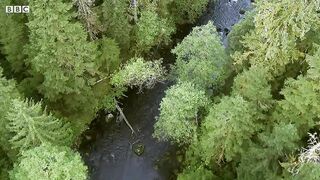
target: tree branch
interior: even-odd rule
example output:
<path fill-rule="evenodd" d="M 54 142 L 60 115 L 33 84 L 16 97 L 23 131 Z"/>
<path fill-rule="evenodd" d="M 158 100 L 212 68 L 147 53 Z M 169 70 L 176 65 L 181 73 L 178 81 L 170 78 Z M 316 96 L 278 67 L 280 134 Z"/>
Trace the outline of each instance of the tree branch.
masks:
<path fill-rule="evenodd" d="M 125 121 L 128 127 L 131 129 L 132 133 L 132 134 L 136 134 L 136 133 L 131 125 L 125 116 L 122 110 L 119 106 L 117 102 L 116 105 L 116 107 L 122 117 Z"/>

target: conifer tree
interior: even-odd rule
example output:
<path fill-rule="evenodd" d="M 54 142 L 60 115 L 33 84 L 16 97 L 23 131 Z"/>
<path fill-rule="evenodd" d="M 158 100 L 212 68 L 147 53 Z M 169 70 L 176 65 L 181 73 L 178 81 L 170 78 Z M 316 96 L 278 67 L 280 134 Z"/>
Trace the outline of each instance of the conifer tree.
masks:
<path fill-rule="evenodd" d="M 231 31 L 228 35 L 227 37 L 228 41 L 227 49 L 228 53 L 232 55 L 237 51 L 242 54 L 245 49 L 244 45 L 242 43 L 243 39 L 244 41 L 246 36 L 247 35 L 251 32 L 250 31 L 254 29 L 254 18 L 256 14 L 256 13 L 253 9 L 252 11 L 248 11 L 245 15 L 245 16 L 240 22 L 233 26 Z"/>
<path fill-rule="evenodd" d="M 174 27 L 170 27 L 172 26 L 167 19 L 164 19 L 160 17 L 159 16 L 156 12 L 155 8 L 151 8 L 144 10 L 141 12 L 139 20 L 137 24 L 136 32 L 135 33 L 136 49 L 135 51 L 139 54 L 144 52 L 148 52 L 152 47 L 158 45 L 158 46 L 162 43 L 167 44 L 170 40 L 170 35 L 175 31 Z"/>
<path fill-rule="evenodd" d="M 14 99 L 11 103 L 6 117 L 8 120 L 7 128 L 8 128 L 12 136 L 10 139 L 10 143 L 12 144 L 12 148 L 16 148 L 20 150 L 31 149 L 29 148 L 35 147 L 43 143 L 51 143 L 57 145 L 71 145 L 72 139 L 72 133 L 67 125 L 63 123 L 60 119 L 55 118 L 52 114 L 46 112 L 46 110 L 42 110 L 42 103 L 35 103 L 32 101 L 22 101 L 18 99 Z"/>
<path fill-rule="evenodd" d="M 70 3 L 65 3 L 61 0 L 53 2 L 53 1 L 36 0 L 29 2 L 32 10 L 29 16 L 29 21 L 28 26 L 30 30 L 30 42 L 26 50 L 28 56 L 28 61 L 32 68 L 34 74 L 41 74 L 43 77 L 43 83 L 37 88 L 44 96 L 46 98 L 52 101 L 57 100 L 61 95 L 74 93 L 79 94 L 84 91 L 88 91 L 95 80 L 94 76 L 97 74 L 97 69 L 95 63 L 94 64 L 96 48 L 95 44 L 87 42 L 87 36 L 83 28 L 80 23 L 71 21 L 74 14 L 69 12 L 73 5 Z M 42 6 L 45 2 L 46 6 Z"/>
<path fill-rule="evenodd" d="M 26 20 L 26 16 L 22 14 L 18 15 L 2 13 L 0 15 L 0 44 L 4 45 L 0 48 L 0 52 L 6 56 L 6 60 L 9 62 L 11 71 L 18 80 L 22 80 L 21 79 L 26 71 L 26 67 L 25 62 L 26 55 L 22 51 L 24 47 L 28 40 L 27 26 L 25 24 Z M 0 8 L 4 11 L 6 6 L 12 5 L 14 3 L 10 0 L 2 0 L 0 3 Z M 22 3 L 22 1 L 19 1 L 15 3 Z"/>
<path fill-rule="evenodd" d="M 316 0 L 312 0 L 307 2 L 288 0 L 284 0 L 282 1 L 258 1 L 256 7 L 256 12 L 258 12 L 254 18 L 254 30 L 247 36 L 243 42 L 244 46 L 248 50 L 241 54 L 236 54 L 236 63 L 243 64 L 247 62 L 253 65 L 261 65 L 267 67 L 274 76 L 278 76 L 283 74 L 287 65 L 294 62 L 299 62 L 304 58 L 305 54 L 312 46 L 313 42 L 320 40 L 316 32 L 319 32 L 320 24 L 318 13 L 319 7 L 319 2 Z"/>
<path fill-rule="evenodd" d="M 271 86 L 269 83 L 270 78 L 268 74 L 268 70 L 266 68 L 262 67 L 252 67 L 247 70 L 245 70 L 237 76 L 235 77 L 234 82 L 232 88 L 232 94 L 235 95 L 239 95 L 243 97 L 245 99 L 253 103 L 255 103 L 256 107 L 257 107 L 263 111 L 267 111 L 272 105 L 273 98 L 271 92 Z"/>
<path fill-rule="evenodd" d="M 128 51 L 130 46 L 131 46 L 131 32 L 133 27 L 132 26 L 129 22 L 131 21 L 130 20 L 127 12 L 130 5 L 127 0 L 116 0 L 118 1 L 110 0 L 104 0 L 104 1 L 101 7 L 101 11 L 102 13 L 101 18 L 101 22 L 103 26 L 105 31 L 105 35 L 114 39 L 119 45 L 123 51 L 121 52 L 125 52 Z"/>
<path fill-rule="evenodd" d="M 190 166 L 191 170 L 186 170 L 181 174 L 179 174 L 177 179 L 180 180 L 192 180 L 196 179 L 203 180 L 211 180 L 216 178 L 212 173 L 212 172 L 206 169 L 202 166 L 200 167 L 191 167 Z"/>
<path fill-rule="evenodd" d="M 219 162 L 226 158 L 227 161 L 229 161 L 245 151 L 246 147 L 251 144 L 251 138 L 261 127 L 258 122 L 258 114 L 254 107 L 250 103 L 246 101 L 240 96 L 236 96 L 234 97 L 225 97 L 221 99 L 221 103 L 217 104 L 211 109 L 202 126 L 202 135 L 200 139 L 203 159 L 208 163 L 214 160 Z"/>
<path fill-rule="evenodd" d="M 11 152 L 11 145 L 9 142 L 10 136 L 11 138 L 10 131 L 6 128 L 9 122 L 7 118 L 6 117 L 8 111 L 9 111 L 12 100 L 12 99 L 19 98 L 20 96 L 15 86 L 16 85 L 14 81 L 5 79 L 2 75 L 2 68 L 0 68 L 0 145 L 5 154 L 11 158 L 13 158 L 15 153 Z"/>
<path fill-rule="evenodd" d="M 99 54 L 97 58 L 96 63 L 99 69 L 99 70 L 107 75 L 112 74 L 114 71 L 118 69 L 121 63 L 120 54 L 120 49 L 118 45 L 119 44 L 115 42 L 115 40 L 106 37 L 102 37 L 104 38 L 97 40 L 98 46 L 98 50 Z"/>
<path fill-rule="evenodd" d="M 206 7 L 209 1 L 210 0 L 199 0 L 195 1 L 189 0 L 176 0 L 171 2 L 173 3 L 169 5 L 171 6 L 171 8 L 169 7 L 171 11 L 172 14 L 176 20 L 176 22 L 180 24 L 187 23 L 192 23 L 202 14 Z"/>
<path fill-rule="evenodd" d="M 36 179 L 47 180 L 57 180 L 68 179 L 87 180 L 87 168 L 82 161 L 79 154 L 74 152 L 70 149 L 66 147 L 62 147 L 56 146 L 49 144 L 45 144 L 23 152 L 21 157 L 18 162 L 16 162 L 12 171 L 10 171 L 10 179 L 15 180 L 32 180 Z"/>

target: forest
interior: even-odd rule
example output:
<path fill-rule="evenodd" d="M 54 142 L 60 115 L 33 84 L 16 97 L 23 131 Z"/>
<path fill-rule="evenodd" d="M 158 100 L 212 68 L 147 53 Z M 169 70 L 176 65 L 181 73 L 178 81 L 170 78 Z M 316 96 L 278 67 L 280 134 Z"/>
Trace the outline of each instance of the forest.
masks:
<path fill-rule="evenodd" d="M 152 137 L 159 142 L 168 142 L 181 150 L 182 157 L 173 179 L 184 180 L 200 180 L 225 179 L 254 180 L 258 179 L 275 180 L 282 179 L 313 180 L 320 179 L 320 142 L 319 138 L 320 124 L 320 0 L 255 0 L 240 22 L 234 25 L 227 37 L 227 47 L 221 42 L 220 30 L 212 21 L 198 26 L 197 21 L 206 10 L 212 0 L 0 0 L 0 180 L 90 180 L 90 170 L 78 149 L 87 132 L 102 111 L 119 115 L 128 131 L 133 134 L 137 131 L 130 123 L 122 109 L 122 102 L 126 100 L 128 90 L 140 93 L 157 87 L 158 83 L 171 82 L 159 106 L 159 115 L 155 117 Z M 5 14 L 5 6 L 28 5 L 31 13 L 23 14 Z M 185 36 L 181 37 L 182 29 L 188 26 L 193 27 Z M 167 51 L 175 58 L 170 62 L 163 53 Z M 113 119 L 109 124 L 116 123 Z"/>

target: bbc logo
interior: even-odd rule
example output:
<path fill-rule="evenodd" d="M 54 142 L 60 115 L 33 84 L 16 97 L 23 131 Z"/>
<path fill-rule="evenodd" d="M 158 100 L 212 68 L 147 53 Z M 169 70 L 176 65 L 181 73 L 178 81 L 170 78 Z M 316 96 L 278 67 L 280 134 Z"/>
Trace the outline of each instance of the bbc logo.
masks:
<path fill-rule="evenodd" d="M 6 13 L 10 14 L 11 13 L 29 13 L 30 9 L 29 11 L 29 6 L 6 6 Z"/>

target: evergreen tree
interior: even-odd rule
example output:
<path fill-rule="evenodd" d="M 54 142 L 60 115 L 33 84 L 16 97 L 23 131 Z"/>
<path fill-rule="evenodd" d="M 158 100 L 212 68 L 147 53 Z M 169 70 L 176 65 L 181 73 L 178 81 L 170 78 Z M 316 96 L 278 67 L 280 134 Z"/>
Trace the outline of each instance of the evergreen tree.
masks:
<path fill-rule="evenodd" d="M 28 40 L 27 26 L 25 24 L 26 20 L 26 16 L 22 14 L 18 15 L 2 13 L 0 15 L 0 44 L 4 45 L 0 48 L 0 52 L 6 56 L 6 60 L 10 63 L 10 69 L 15 78 L 16 78 L 20 81 L 23 77 L 26 70 L 25 60 L 26 56 L 22 51 L 24 47 Z M 12 5 L 15 3 L 11 0 L 2 0 L 0 3 L 0 8 L 4 11 L 6 6 Z M 16 1 L 16 3 L 25 3 L 25 1 Z"/>
<path fill-rule="evenodd" d="M 42 0 L 36 0 L 29 3 L 32 9 L 29 19 L 28 26 L 30 30 L 30 42 L 27 48 L 28 60 L 32 68 L 34 74 L 40 73 L 43 77 L 43 82 L 37 89 L 49 100 L 54 101 L 58 99 L 61 95 L 74 93 L 79 94 L 83 91 L 88 91 L 95 80 L 93 76 L 97 74 L 97 69 L 94 63 L 95 58 L 96 46 L 92 43 L 86 41 L 87 36 L 82 26 L 78 23 L 71 22 L 72 18 L 75 15 L 69 12 L 73 5 L 60 0 L 55 2 L 49 2 Z M 46 6 L 42 6 L 45 2 Z"/>
<path fill-rule="evenodd" d="M 15 86 L 15 82 L 11 80 L 8 80 L 3 77 L 2 76 L 2 68 L 0 68 L 0 145 L 5 154 L 11 158 L 13 158 L 15 153 L 11 151 L 11 146 L 9 142 L 10 136 L 11 138 L 10 131 L 5 127 L 7 126 L 9 122 L 7 118 L 6 117 L 8 111 L 9 111 L 12 100 L 12 99 L 17 98 L 20 96 Z"/>
<path fill-rule="evenodd" d="M 116 70 L 118 69 L 121 63 L 120 54 L 120 49 L 115 41 L 115 40 L 106 37 L 102 37 L 104 38 L 97 40 L 98 46 L 98 50 L 99 54 L 97 58 L 96 63 L 100 71 L 106 74 L 107 75 L 111 74 Z"/>
<path fill-rule="evenodd" d="M 170 7 L 169 8 L 173 17 L 175 17 L 176 21 L 178 24 L 191 23 L 195 22 L 199 16 L 203 13 L 209 1 L 210 0 L 199 0 L 195 1 L 189 0 L 174 0 L 176 1 L 171 1 Z"/>
<path fill-rule="evenodd" d="M 138 21 L 136 30 L 135 35 L 136 44 L 135 51 L 139 54 L 144 52 L 148 52 L 152 47 L 158 45 L 158 46 L 162 43 L 168 44 L 170 40 L 170 36 L 175 30 L 168 21 L 167 19 L 164 19 L 160 17 L 159 16 L 156 12 L 154 8 L 150 9 L 148 9 L 141 12 L 139 21 Z"/>
<path fill-rule="evenodd" d="M 234 54 L 235 52 L 239 53 L 243 53 L 245 50 L 245 48 L 243 44 L 242 45 L 242 41 L 244 41 L 246 37 L 250 32 L 250 31 L 254 29 L 254 18 L 256 14 L 257 13 L 253 10 L 246 13 L 245 16 L 240 22 L 233 26 L 231 32 L 227 35 L 228 43 L 227 50 L 230 55 Z"/>
<path fill-rule="evenodd" d="M 268 79 L 270 80 L 267 69 L 262 67 L 251 67 L 250 69 L 246 70 L 237 76 L 235 77 L 234 82 L 232 88 L 232 94 L 235 95 L 239 95 L 243 97 L 245 99 L 253 103 L 255 103 L 256 107 L 257 107 L 262 110 L 267 111 L 272 105 L 273 98 L 271 94 L 271 85 L 269 84 Z"/>
<path fill-rule="evenodd" d="M 190 167 L 193 169 L 189 170 L 184 170 L 186 171 L 182 173 L 184 174 L 179 174 L 178 178 L 176 179 L 181 180 L 192 180 L 196 179 L 201 180 L 211 180 L 216 178 L 212 173 L 212 172 L 206 169 L 202 166 L 200 167 L 194 168 L 196 167 Z"/>
<path fill-rule="evenodd" d="M 19 162 L 15 163 L 13 170 L 10 173 L 10 179 L 15 180 L 32 180 L 36 179 L 47 180 L 59 180 L 66 179 L 87 180 L 87 168 L 82 161 L 80 155 L 74 152 L 70 149 L 66 147 L 61 147 L 48 144 L 45 144 L 23 152 Z"/>
<path fill-rule="evenodd" d="M 267 67 L 274 76 L 282 75 L 285 71 L 288 64 L 295 62 L 301 62 L 305 55 L 312 46 L 312 43 L 319 40 L 317 32 L 319 32 L 319 17 L 317 12 L 319 9 L 319 2 L 316 0 L 312 0 L 307 2 L 299 1 L 299 2 L 291 0 L 284 0 L 282 1 L 257 1 L 256 10 L 257 13 L 254 18 L 254 30 L 243 40 L 244 47 L 247 49 L 244 53 L 235 55 L 236 63 L 243 64 L 248 62 L 253 65 L 261 65 Z"/>
<path fill-rule="evenodd" d="M 251 138 L 257 131 L 261 129 L 261 125 L 259 125 L 257 118 L 258 114 L 254 107 L 250 103 L 246 101 L 240 96 L 236 96 L 234 97 L 225 97 L 221 99 L 221 103 L 217 104 L 211 109 L 209 114 L 205 119 L 202 125 L 202 134 L 200 138 L 200 143 L 202 151 L 202 157 L 208 164 L 211 160 L 222 161 L 225 157 L 228 162 L 229 161 L 237 157 L 237 156 L 245 151 L 246 147 L 250 146 L 251 142 Z"/>
<path fill-rule="evenodd" d="M 42 110 L 42 103 L 35 103 L 31 101 L 23 101 L 15 99 L 11 102 L 9 111 L 6 116 L 8 122 L 7 127 L 11 134 L 10 143 L 12 144 L 12 148 L 17 148 L 20 150 L 31 149 L 29 148 L 35 147 L 43 143 L 51 143 L 57 145 L 71 145 L 72 135 L 69 128 L 60 120 L 47 113 L 46 110 Z"/>
<path fill-rule="evenodd" d="M 128 13 L 127 13 L 129 5 L 130 7 L 129 1 L 125 0 L 104 0 L 104 1 L 101 7 L 101 22 L 104 28 L 106 36 L 115 39 L 115 40 L 119 45 L 123 51 L 124 53 L 129 50 L 129 48 L 131 45 L 131 32 L 133 28 L 133 27 L 130 23 L 130 19 Z"/>

